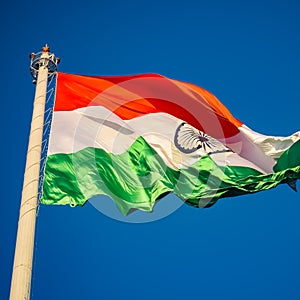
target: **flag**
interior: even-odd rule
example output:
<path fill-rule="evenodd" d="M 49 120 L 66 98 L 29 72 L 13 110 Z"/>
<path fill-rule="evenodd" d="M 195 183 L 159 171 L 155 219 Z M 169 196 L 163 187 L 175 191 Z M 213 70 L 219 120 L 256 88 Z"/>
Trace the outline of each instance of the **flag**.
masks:
<path fill-rule="evenodd" d="M 173 193 L 190 205 L 197 207 L 208 207 L 214 204 L 218 199 L 256 192 L 272 188 L 281 183 L 286 183 L 296 189 L 295 181 L 300 178 L 300 131 L 288 137 L 265 136 L 254 131 L 233 116 L 225 106 L 212 94 L 206 90 L 195 85 L 154 74 L 148 74 L 129 76 L 87 76 L 58 73 L 54 108 L 44 175 L 41 204 L 68 204 L 72 206 L 84 205 L 89 198 L 103 194 L 110 196 L 124 216 L 134 209 L 152 211 L 156 201 L 168 193 Z"/>

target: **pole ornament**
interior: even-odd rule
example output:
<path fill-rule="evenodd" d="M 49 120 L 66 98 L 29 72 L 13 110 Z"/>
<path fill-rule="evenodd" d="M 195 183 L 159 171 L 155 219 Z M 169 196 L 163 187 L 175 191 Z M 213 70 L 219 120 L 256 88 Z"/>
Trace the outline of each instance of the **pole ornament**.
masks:
<path fill-rule="evenodd" d="M 43 66 L 48 68 L 48 77 L 50 77 L 53 73 L 57 71 L 57 67 L 60 61 L 60 58 L 56 57 L 54 53 L 50 53 L 50 49 L 48 45 L 46 44 L 42 49 L 42 51 L 37 53 L 32 53 L 29 55 L 30 61 L 30 72 L 33 78 L 34 78 L 33 83 L 36 83 L 37 77 L 38 76 L 39 68 Z"/>

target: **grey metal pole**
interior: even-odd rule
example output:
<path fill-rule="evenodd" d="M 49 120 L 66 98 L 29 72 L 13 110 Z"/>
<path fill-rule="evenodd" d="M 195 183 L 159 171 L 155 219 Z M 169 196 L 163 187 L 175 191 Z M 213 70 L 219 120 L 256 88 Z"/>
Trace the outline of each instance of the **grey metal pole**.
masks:
<path fill-rule="evenodd" d="M 10 294 L 10 300 L 26 300 L 30 299 L 30 293 L 33 255 L 36 217 L 36 213 L 38 201 L 38 191 L 40 172 L 40 166 L 45 107 L 47 88 L 48 76 L 56 70 L 58 59 L 51 53 L 47 44 L 39 54 L 31 53 L 31 72 L 34 78 L 37 78 L 36 87 L 30 133 L 27 154 L 20 211 L 19 218 L 16 244 Z"/>

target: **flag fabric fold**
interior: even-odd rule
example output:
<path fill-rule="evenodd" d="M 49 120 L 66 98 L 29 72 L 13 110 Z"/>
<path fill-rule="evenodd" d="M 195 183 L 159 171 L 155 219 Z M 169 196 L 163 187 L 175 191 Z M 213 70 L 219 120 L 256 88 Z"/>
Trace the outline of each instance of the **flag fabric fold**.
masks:
<path fill-rule="evenodd" d="M 188 204 L 198 207 L 209 207 L 221 198 L 256 192 L 272 188 L 281 183 L 287 183 L 295 187 L 295 181 L 300 178 L 300 131 L 288 137 L 266 136 L 255 132 L 233 116 L 225 106 L 211 93 L 197 86 L 155 74 L 148 74 L 129 76 L 87 76 L 58 73 L 54 108 L 45 169 L 41 204 L 68 204 L 72 206 L 82 205 L 91 197 L 102 194 L 109 195 L 123 214 L 128 214 L 133 208 L 151 212 L 157 200 L 170 192 L 174 193 Z"/>

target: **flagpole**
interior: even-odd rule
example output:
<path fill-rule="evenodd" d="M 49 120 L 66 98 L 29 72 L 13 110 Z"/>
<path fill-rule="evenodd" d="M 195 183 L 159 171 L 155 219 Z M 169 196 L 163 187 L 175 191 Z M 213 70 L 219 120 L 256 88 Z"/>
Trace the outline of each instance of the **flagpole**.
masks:
<path fill-rule="evenodd" d="M 40 53 L 30 55 L 31 61 L 30 70 L 36 84 L 35 94 L 30 133 L 27 154 L 22 194 L 19 217 L 13 269 L 10 294 L 10 300 L 30 300 L 30 292 L 34 243 L 36 217 L 36 213 L 38 201 L 38 192 L 40 172 L 40 162 L 41 158 L 44 117 L 46 98 L 48 78 L 52 73 L 56 71 L 59 59 L 50 53 L 50 48 L 46 45 Z"/>

